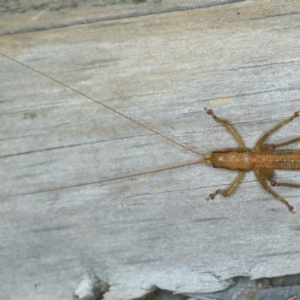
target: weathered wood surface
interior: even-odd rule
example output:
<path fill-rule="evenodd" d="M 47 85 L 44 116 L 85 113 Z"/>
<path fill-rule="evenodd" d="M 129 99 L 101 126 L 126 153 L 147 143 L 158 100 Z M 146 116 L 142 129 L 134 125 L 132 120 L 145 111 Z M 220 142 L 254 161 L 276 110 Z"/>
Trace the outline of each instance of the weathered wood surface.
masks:
<path fill-rule="evenodd" d="M 185 10 L 169 1 L 164 14 L 159 3 L 114 6 L 109 14 L 110 7 L 85 7 L 84 13 L 71 9 L 66 27 L 60 13 L 51 11 L 40 12 L 30 11 L 18 16 L 24 21 L 17 23 L 17 15 L 6 14 L 1 22 L 0 53 L 1 96 L 0 101 L 0 266 L 0 292 L 2 299 L 71 299 L 82 276 L 97 276 L 111 286 L 105 300 L 130 299 L 142 296 L 153 286 L 181 293 L 201 293 L 221 290 L 229 286 L 227 280 L 235 276 L 248 276 L 252 279 L 300 273 L 299 243 L 300 211 L 299 190 L 282 188 L 278 191 L 299 211 L 294 215 L 260 188 L 252 173 L 248 174 L 236 193 L 228 199 L 218 197 L 212 202 L 205 202 L 207 195 L 220 187 L 225 188 L 237 174 L 232 172 L 196 165 L 152 173 L 157 170 L 197 162 L 199 157 L 163 136 L 194 150 L 207 153 L 215 149 L 235 146 L 235 142 L 226 130 L 205 114 L 203 107 L 212 107 L 218 115 L 229 119 L 237 128 L 248 146 L 252 146 L 262 133 L 300 108 L 299 9 L 298 1 L 243 1 L 226 5 L 225 1 L 203 1 L 204 7 L 194 8 L 192 1 L 187 1 Z M 298 136 L 300 119 L 295 121 L 272 137 L 272 141 L 282 141 Z M 284 181 L 300 182 L 300 172 L 277 172 Z M 86 24 L 72 25 L 78 18 L 92 20 L 97 13 L 103 18 Z M 126 17 L 127 12 L 133 13 L 135 6 L 138 17 Z M 105 16 L 113 15 L 115 20 L 106 20 Z"/>

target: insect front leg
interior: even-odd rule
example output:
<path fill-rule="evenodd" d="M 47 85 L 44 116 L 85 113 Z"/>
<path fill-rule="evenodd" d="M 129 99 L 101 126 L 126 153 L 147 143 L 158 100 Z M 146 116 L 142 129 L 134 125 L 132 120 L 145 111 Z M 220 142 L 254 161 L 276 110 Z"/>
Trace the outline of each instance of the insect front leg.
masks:
<path fill-rule="evenodd" d="M 227 127 L 227 128 L 238 143 L 239 147 L 241 148 L 245 148 L 245 146 L 244 142 L 241 137 L 233 126 L 226 120 L 220 118 L 215 115 L 212 109 L 209 109 L 205 108 L 206 113 L 212 116 L 216 122 L 220 123 Z"/>
<path fill-rule="evenodd" d="M 275 192 L 268 186 L 266 182 L 262 176 L 261 172 L 259 170 L 255 170 L 254 172 L 257 179 L 263 188 L 275 198 L 287 206 L 290 212 L 295 213 L 293 210 L 294 208 L 283 198 Z"/>
<path fill-rule="evenodd" d="M 292 121 L 299 116 L 300 111 L 298 111 L 294 113 L 294 115 L 287 119 L 283 121 L 278 124 L 273 128 L 266 133 L 259 139 L 254 148 L 255 150 L 259 150 L 268 137 L 276 131 L 280 129 L 282 127 L 286 125 Z M 286 144 L 282 143 L 285 145 L 288 145 Z M 287 143 L 290 144 L 292 143 Z"/>
<path fill-rule="evenodd" d="M 217 189 L 215 193 L 208 195 L 210 196 L 206 199 L 207 201 L 212 200 L 214 199 L 216 195 L 220 194 L 224 197 L 227 197 L 231 195 L 233 191 L 237 188 L 238 185 L 244 177 L 245 176 L 245 172 L 244 171 L 240 171 L 237 177 L 229 188 L 230 189 L 225 190 Z"/>

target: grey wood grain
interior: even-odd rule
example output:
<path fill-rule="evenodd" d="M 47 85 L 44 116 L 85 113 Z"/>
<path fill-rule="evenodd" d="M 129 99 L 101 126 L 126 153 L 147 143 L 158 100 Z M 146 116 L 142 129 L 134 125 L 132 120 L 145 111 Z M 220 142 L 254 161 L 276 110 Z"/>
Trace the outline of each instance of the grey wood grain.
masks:
<path fill-rule="evenodd" d="M 71 299 L 82 276 L 96 276 L 111 286 L 104 299 L 133 299 L 145 294 L 154 286 L 179 293 L 206 293 L 222 290 L 229 285 L 229 279 L 236 276 L 247 276 L 253 279 L 300 273 L 299 247 L 299 191 L 285 188 L 278 190 L 298 211 L 296 215 L 290 214 L 284 206 L 260 189 L 252 173 L 248 174 L 236 193 L 228 199 L 218 197 L 211 203 L 204 199 L 218 188 L 226 188 L 237 174 L 233 172 L 195 165 L 155 172 L 164 169 L 197 162 L 202 158 L 188 149 L 206 153 L 216 149 L 237 146 L 228 132 L 203 111 L 204 106 L 213 108 L 216 114 L 229 120 L 235 125 L 249 147 L 267 130 L 300 108 L 300 71 L 298 28 L 300 23 L 297 1 L 245 1 L 240 3 L 133 17 L 10 35 L 0 36 L 1 92 L 0 105 L 0 232 L 1 294 L 8 299 Z M 300 132 L 298 119 L 272 137 L 272 141 L 281 141 L 296 137 Z M 281 172 L 277 176 L 287 181 L 300 182 L 299 172 Z"/>
<path fill-rule="evenodd" d="M 190 0 L 181 1 L 177 0 L 121 0 L 88 0 L 84 1 L 74 0 L 67 0 L 62 2 L 54 1 L 50 2 L 45 0 L 20 0 L 17 1 L 0 4 L 0 36 L 4 35 L 40 31 L 45 31 L 51 29 L 96 23 L 114 20 L 133 18 L 156 14 L 162 14 L 172 12 L 190 10 L 224 5 L 245 1 L 243 0 L 202 0 L 198 1 Z"/>

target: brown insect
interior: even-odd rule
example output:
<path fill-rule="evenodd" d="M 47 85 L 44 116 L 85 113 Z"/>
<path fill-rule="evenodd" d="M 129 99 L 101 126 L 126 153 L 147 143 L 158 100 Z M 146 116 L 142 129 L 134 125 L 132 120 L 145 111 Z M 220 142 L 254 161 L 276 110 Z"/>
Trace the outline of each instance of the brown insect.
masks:
<path fill-rule="evenodd" d="M 211 109 L 205 109 L 206 112 L 214 118 L 214 120 L 226 126 L 237 142 L 239 147 L 234 149 L 228 149 L 215 151 L 209 154 L 199 154 L 205 158 L 202 162 L 217 168 L 224 168 L 239 171 L 238 176 L 227 190 L 218 189 L 212 194 L 210 194 L 207 200 L 214 199 L 216 195 L 220 194 L 225 197 L 230 196 L 244 177 L 245 172 L 253 170 L 258 181 L 265 190 L 278 200 L 285 204 L 288 208 L 290 212 L 294 213 L 293 208 L 287 201 L 275 192 L 267 185 L 266 180 L 269 181 L 272 186 L 283 186 L 300 188 L 300 184 L 284 183 L 280 183 L 274 180 L 274 169 L 296 170 L 300 170 L 300 150 L 280 150 L 274 151 L 278 148 L 300 141 L 300 137 L 278 144 L 265 144 L 265 142 L 269 136 L 299 116 L 299 111 L 295 112 L 291 117 L 281 122 L 261 137 L 252 150 L 245 146 L 244 142 L 234 127 L 227 121 L 216 116 Z"/>
<path fill-rule="evenodd" d="M 264 189 L 274 197 L 286 205 L 290 212 L 294 213 L 293 208 L 288 202 L 274 191 L 267 185 L 266 180 L 273 186 L 283 186 L 300 188 L 300 184 L 284 183 L 280 183 L 274 180 L 274 169 L 296 170 L 300 170 L 300 150 L 280 150 L 274 151 L 278 148 L 300 141 L 300 137 L 278 144 L 264 144 L 268 137 L 282 127 L 289 123 L 296 118 L 299 117 L 300 111 L 295 112 L 293 116 L 282 122 L 281 122 L 261 137 L 252 150 L 246 147 L 242 139 L 233 126 L 227 121 L 216 116 L 210 108 L 204 110 L 217 121 L 227 127 L 227 128 L 238 143 L 239 148 L 221 150 L 206 154 L 201 153 L 183 145 L 155 130 L 139 122 L 95 99 L 87 95 L 82 93 L 50 76 L 47 75 L 4 54 L 0 53 L 4 57 L 13 61 L 85 97 L 99 104 L 117 114 L 169 141 L 183 148 L 188 151 L 201 156 L 204 160 L 148 172 L 123 176 L 116 178 L 98 181 L 98 183 L 119 179 L 148 174 L 179 168 L 203 163 L 211 165 L 217 168 L 224 168 L 239 171 L 238 176 L 227 190 L 218 189 L 214 193 L 210 194 L 207 200 L 214 199 L 216 195 L 220 194 L 225 197 L 230 196 L 244 177 L 246 172 L 253 170 L 257 179 Z M 72 188 L 73 186 L 63 187 L 66 188 Z"/>

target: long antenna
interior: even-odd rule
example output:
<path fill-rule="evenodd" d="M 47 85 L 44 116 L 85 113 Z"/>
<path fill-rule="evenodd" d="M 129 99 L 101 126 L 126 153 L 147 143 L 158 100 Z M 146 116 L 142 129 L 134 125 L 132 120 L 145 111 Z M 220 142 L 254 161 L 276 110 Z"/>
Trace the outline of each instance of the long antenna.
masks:
<path fill-rule="evenodd" d="M 174 144 L 181 147 L 190 152 L 202 157 L 206 158 L 206 155 L 202 153 L 183 145 L 163 134 L 155 130 L 150 128 L 142 123 L 139 122 L 107 105 L 77 90 L 66 84 L 61 82 L 50 76 L 27 65 L 12 58 L 4 54 L 0 53 L 0 54 L 8 59 L 25 67 L 55 82 L 64 87 L 89 99 L 94 102 L 99 104 L 104 107 L 125 118 L 138 125 L 150 131 Z"/>
<path fill-rule="evenodd" d="M 104 183 L 112 181 L 124 179 L 134 177 L 146 175 L 155 173 L 162 172 L 179 168 L 186 167 L 199 164 L 202 164 L 206 162 L 205 160 L 201 160 L 196 162 L 179 165 L 176 166 L 159 169 L 152 171 L 137 173 L 129 175 L 117 177 L 112 178 L 93 182 L 85 183 L 83 183 L 75 185 L 66 186 L 59 188 L 54 188 L 46 190 L 36 191 L 31 192 L 23 193 L 8 195 L 4 195 L 0 196 L 0 198 L 5 198 L 12 197 L 29 195 L 36 194 L 45 193 L 53 191 L 57 191 L 70 189 L 75 187 L 79 187 L 93 185 Z"/>

